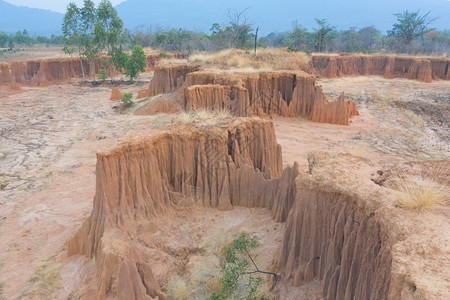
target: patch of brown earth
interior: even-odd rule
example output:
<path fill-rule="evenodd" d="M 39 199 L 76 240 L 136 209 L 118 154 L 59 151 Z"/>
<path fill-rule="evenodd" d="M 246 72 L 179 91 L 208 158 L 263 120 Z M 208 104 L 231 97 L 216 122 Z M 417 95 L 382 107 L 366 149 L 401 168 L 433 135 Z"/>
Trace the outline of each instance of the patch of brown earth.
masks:
<path fill-rule="evenodd" d="M 111 95 L 110 100 L 113 101 L 118 101 L 122 100 L 122 94 L 118 87 L 113 87 L 111 91 Z"/>
<path fill-rule="evenodd" d="M 169 114 L 176 113 L 180 111 L 181 111 L 181 106 L 172 100 L 164 97 L 160 98 L 157 98 L 151 101 L 146 103 L 135 111 L 134 114 L 139 115 L 152 115 L 164 113 L 165 114 Z"/>

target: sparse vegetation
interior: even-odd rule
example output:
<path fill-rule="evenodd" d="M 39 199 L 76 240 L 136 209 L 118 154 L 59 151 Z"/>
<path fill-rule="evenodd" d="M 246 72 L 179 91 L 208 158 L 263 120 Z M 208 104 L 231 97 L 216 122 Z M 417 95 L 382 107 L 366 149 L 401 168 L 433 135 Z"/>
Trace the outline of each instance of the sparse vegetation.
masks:
<path fill-rule="evenodd" d="M 53 292 L 61 288 L 62 287 L 60 275 L 61 264 L 56 262 L 54 256 L 44 261 L 38 265 L 36 269 L 35 274 L 31 277 L 30 282 L 34 282 L 38 284 L 31 293 L 32 295 L 41 296 L 39 297 L 49 298 Z"/>
<path fill-rule="evenodd" d="M 4 177 L 0 180 L 0 190 L 2 190 L 6 189 L 6 188 L 9 184 L 10 183 L 8 178 L 6 176 L 2 176 Z"/>
<path fill-rule="evenodd" d="M 406 177 L 397 174 L 392 180 L 391 186 L 396 197 L 397 205 L 402 208 L 423 211 L 427 211 L 442 205 L 448 204 L 450 192 L 448 185 L 448 178 L 446 178 L 446 173 L 442 170 L 435 170 L 428 176 L 420 175 L 412 177 Z"/>
<path fill-rule="evenodd" d="M 189 60 L 195 62 L 199 62 L 211 65 L 226 67 L 239 68 L 271 69 L 302 70 L 307 70 L 310 58 L 306 54 L 299 52 L 290 52 L 285 49 L 260 49 L 255 55 L 253 52 L 249 51 L 234 49 L 228 49 L 219 52 L 208 54 L 195 54 L 190 57 Z"/>
<path fill-rule="evenodd" d="M 173 276 L 172 276 L 168 283 L 167 288 L 167 294 L 170 300 L 171 299 L 178 300 L 182 300 L 187 299 L 191 290 L 188 283 L 184 278 L 177 275 Z"/>
<path fill-rule="evenodd" d="M 425 130 L 425 126 L 423 118 L 412 111 L 411 110 L 403 109 L 402 111 L 408 118 L 412 123 L 415 126 L 421 130 Z"/>
<path fill-rule="evenodd" d="M 367 158 L 370 153 L 370 149 L 367 146 L 359 144 L 355 144 L 351 146 L 349 152 L 352 156 L 359 158 Z"/>
<path fill-rule="evenodd" d="M 201 109 L 196 111 L 190 112 L 180 112 L 173 118 L 172 123 L 174 125 L 181 125 L 194 124 L 205 126 L 218 126 L 228 121 L 231 116 L 230 111 L 226 109 L 222 109 L 213 111 L 204 109 Z"/>

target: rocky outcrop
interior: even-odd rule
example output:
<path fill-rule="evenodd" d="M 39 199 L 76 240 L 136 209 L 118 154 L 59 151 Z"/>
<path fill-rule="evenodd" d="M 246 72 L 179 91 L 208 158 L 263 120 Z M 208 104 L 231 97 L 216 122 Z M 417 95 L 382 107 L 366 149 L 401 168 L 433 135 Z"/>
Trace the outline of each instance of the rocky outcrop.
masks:
<path fill-rule="evenodd" d="M 231 122 L 229 128 L 195 129 L 184 127 L 154 136 L 136 138 L 106 153 L 98 153 L 96 194 L 91 216 L 86 220 L 78 233 L 68 243 L 68 255 L 81 254 L 90 257 L 96 257 L 97 265 L 98 298 L 115 297 L 119 299 L 166 299 L 152 273 L 152 261 L 148 260 L 147 248 L 138 242 L 138 231 L 151 226 L 151 219 L 168 212 L 179 199 L 189 197 L 206 206 L 228 211 L 232 206 L 263 207 L 270 209 L 274 220 L 285 221 L 295 198 L 294 180 L 298 173 L 298 166 L 289 167 L 283 172 L 282 168 L 281 147 L 276 143 L 273 124 L 264 120 L 240 118 Z"/>
<path fill-rule="evenodd" d="M 182 64 L 162 64 L 156 66 L 154 70 L 154 76 L 152 80 L 148 89 L 141 91 L 139 91 L 137 99 L 140 99 L 145 97 L 149 97 L 178 90 L 183 86 L 185 80 L 188 73 L 196 71 L 200 68 L 198 65 Z"/>
<path fill-rule="evenodd" d="M 300 117 L 308 118 L 315 122 L 348 125 L 351 117 L 359 114 L 353 101 L 345 101 L 342 94 L 337 101 L 329 102 L 320 88 L 315 85 L 315 77 L 304 72 L 284 71 L 241 73 L 230 73 L 210 71 L 199 71 L 187 74 L 185 87 L 183 108 L 187 111 L 200 109 L 201 108 L 210 109 L 227 108 L 236 116 L 267 115 L 278 115 L 286 117 Z"/>
<path fill-rule="evenodd" d="M 329 78 L 333 78 L 345 76 L 359 76 L 378 75 L 387 78 L 405 78 L 417 80 L 425 82 L 430 82 L 437 79 L 450 80 L 449 69 L 450 60 L 445 58 L 425 58 L 385 56 L 328 56 L 313 56 L 311 62 L 313 69 L 321 76 Z"/>

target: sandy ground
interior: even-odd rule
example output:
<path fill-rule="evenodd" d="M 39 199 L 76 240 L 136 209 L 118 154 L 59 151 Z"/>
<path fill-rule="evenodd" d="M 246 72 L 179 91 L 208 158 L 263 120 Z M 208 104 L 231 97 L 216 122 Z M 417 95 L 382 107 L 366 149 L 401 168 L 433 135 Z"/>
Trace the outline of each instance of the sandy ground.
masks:
<path fill-rule="evenodd" d="M 133 134 L 163 129 L 171 120 L 171 115 L 141 116 L 118 114 L 112 107 L 109 86 L 92 87 L 82 86 L 75 80 L 66 85 L 58 85 L 45 88 L 25 88 L 23 93 L 0 98 L 0 298 L 12 299 L 21 298 L 65 298 L 74 291 L 81 282 L 81 270 L 91 270 L 88 263 L 77 258 L 67 259 L 66 254 L 66 241 L 73 236 L 90 212 L 95 191 L 95 152 L 100 149 L 110 147 Z M 399 79 L 388 81 L 381 78 L 363 77 L 319 81 L 328 95 L 336 95 L 343 90 L 356 101 L 361 115 L 352 119 L 350 126 L 340 126 L 313 123 L 300 119 L 274 118 L 277 138 L 283 149 L 283 160 L 286 165 L 298 160 L 303 170 L 307 168 L 306 154 L 311 151 L 347 152 L 381 168 L 386 165 L 405 160 L 440 159 L 449 158 L 448 121 L 447 115 L 433 116 L 434 107 L 447 110 L 450 97 L 450 82 L 438 82 L 425 84 Z M 228 214 L 205 210 L 203 214 L 191 215 L 189 224 L 198 224 L 187 238 L 195 249 L 207 236 L 201 229 L 207 226 L 219 230 L 220 224 L 228 222 L 227 230 L 236 230 L 235 224 L 243 223 L 251 233 L 263 240 L 266 236 L 247 224 L 268 220 L 264 213 L 254 210 L 242 210 Z M 277 227 L 269 244 L 275 247 L 282 231 L 281 224 Z M 419 108 L 413 116 L 408 108 L 416 109 L 417 100 L 428 103 L 424 110 Z M 120 88 L 123 91 L 137 92 L 142 86 L 131 85 Z M 172 218 L 176 222 L 185 219 L 180 211 L 181 216 Z M 264 221 L 268 225 L 261 230 L 269 229 L 274 224 Z M 171 225 L 165 229 L 176 235 Z M 207 221 L 210 217 L 218 218 L 216 222 Z M 160 280 L 168 281 L 160 272 Z M 195 236 L 194 231 L 200 232 L 200 237 Z M 143 78 L 151 77 L 147 73 Z"/>

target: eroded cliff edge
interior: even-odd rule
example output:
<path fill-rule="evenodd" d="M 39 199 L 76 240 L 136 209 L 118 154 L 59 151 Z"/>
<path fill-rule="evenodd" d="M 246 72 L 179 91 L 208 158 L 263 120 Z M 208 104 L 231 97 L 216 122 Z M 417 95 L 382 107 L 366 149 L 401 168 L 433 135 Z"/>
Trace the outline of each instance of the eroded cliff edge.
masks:
<path fill-rule="evenodd" d="M 68 255 L 80 254 L 96 258 L 97 263 L 98 299 L 110 296 L 122 299 L 166 299 L 154 277 L 152 271 L 152 261 L 146 261 L 146 247 L 139 243 L 139 230 L 152 228 L 152 218 L 168 211 L 182 198 L 188 197 L 205 206 L 228 211 L 232 206 L 263 207 L 271 210 L 273 218 L 278 221 L 285 221 L 293 202 L 295 191 L 293 182 L 298 173 L 297 165 L 282 170 L 281 148 L 276 142 L 273 123 L 256 119 L 237 118 L 224 128 L 190 128 L 176 129 L 150 137 L 140 137 L 126 143 L 108 152 L 98 154 L 96 194 L 92 213 L 75 237 L 68 242 Z"/>
<path fill-rule="evenodd" d="M 427 82 L 434 80 L 450 80 L 450 60 L 446 58 L 432 57 L 428 58 L 424 58 L 393 56 L 357 56 L 353 55 L 335 56 L 318 55 L 312 57 L 311 63 L 314 70 L 321 76 L 328 78 L 333 78 L 347 76 L 361 76 L 376 75 L 391 79 L 392 78 L 404 78 Z"/>
<path fill-rule="evenodd" d="M 182 94 L 173 101 L 179 101 L 182 108 L 186 111 L 205 109 L 209 110 L 226 109 L 231 111 L 234 116 L 246 117 L 251 116 L 265 116 L 278 115 L 286 117 L 304 117 L 316 122 L 344 125 L 348 125 L 351 117 L 359 114 L 354 102 L 344 100 L 343 93 L 336 101 L 329 101 L 320 87 L 316 85 L 315 76 L 309 74 L 302 71 L 241 71 L 237 70 L 231 71 L 205 70 L 200 65 L 192 64 L 173 63 L 171 64 L 161 64 L 155 68 L 155 74 L 148 89 L 139 92 L 138 98 L 150 97 L 163 93 L 178 91 Z"/>
<path fill-rule="evenodd" d="M 282 169 L 281 148 L 276 142 L 273 122 L 250 118 L 233 118 L 214 126 L 197 123 L 175 126 L 169 131 L 150 136 L 139 136 L 107 152 L 98 153 L 96 194 L 91 215 L 68 245 L 68 255 L 80 254 L 96 259 L 97 277 L 97 298 L 141 299 L 167 299 L 160 285 L 151 270 L 159 265 L 149 253 L 149 245 L 142 242 L 143 235 L 157 232 L 153 219 L 165 215 L 185 198 L 207 207 L 228 210 L 235 206 L 267 208 L 273 219 L 286 224 L 281 249 L 273 259 L 273 271 L 280 275 L 273 281 L 274 293 L 281 298 L 287 294 L 295 298 L 297 288 L 313 280 L 320 281 L 322 296 L 333 299 L 444 299 L 450 291 L 446 276 L 449 259 L 444 248 L 448 224 L 435 228 L 420 222 L 422 215 L 397 208 L 389 190 L 372 182 L 369 175 L 375 169 L 363 160 L 347 155 L 313 154 L 309 156 L 310 168 L 309 173 L 300 173 L 297 165 Z M 434 256 L 423 256 L 417 251 L 426 245 Z M 431 238 L 425 245 L 422 239 Z"/>

